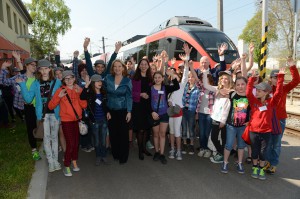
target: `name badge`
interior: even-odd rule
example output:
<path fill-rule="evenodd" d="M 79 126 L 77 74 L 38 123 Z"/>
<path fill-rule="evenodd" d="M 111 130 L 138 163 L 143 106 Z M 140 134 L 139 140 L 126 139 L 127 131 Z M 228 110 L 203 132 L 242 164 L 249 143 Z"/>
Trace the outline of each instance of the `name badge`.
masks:
<path fill-rule="evenodd" d="M 164 94 L 164 91 L 158 91 L 158 94 Z"/>
<path fill-rule="evenodd" d="M 204 113 L 206 114 L 210 114 L 210 109 L 208 107 L 204 107 Z"/>
<path fill-rule="evenodd" d="M 267 109 L 267 107 L 265 106 L 259 107 L 259 110 L 262 111 L 266 111 Z"/>
<path fill-rule="evenodd" d="M 82 82 L 81 81 L 82 85 L 86 85 L 86 82 Z"/>
<path fill-rule="evenodd" d="M 101 105 L 102 102 L 98 99 L 96 99 L 95 102 L 99 105 Z"/>
<path fill-rule="evenodd" d="M 20 93 L 21 89 L 19 85 L 16 85 L 17 90 L 18 90 Z"/>

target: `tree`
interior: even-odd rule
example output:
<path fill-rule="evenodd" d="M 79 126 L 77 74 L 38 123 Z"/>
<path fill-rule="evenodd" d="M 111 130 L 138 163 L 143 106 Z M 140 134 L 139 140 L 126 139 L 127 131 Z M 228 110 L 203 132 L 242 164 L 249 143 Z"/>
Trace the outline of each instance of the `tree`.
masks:
<path fill-rule="evenodd" d="M 58 35 L 63 35 L 72 27 L 70 21 L 70 10 L 65 4 L 64 0 L 32 0 L 32 2 L 25 4 L 30 13 L 33 20 L 33 23 L 31 27 L 31 30 L 33 37 L 30 41 L 31 47 L 31 53 L 33 57 L 38 58 L 43 58 L 50 53 L 54 52 L 55 47 L 58 43 Z"/>
<path fill-rule="evenodd" d="M 247 22 L 246 26 L 243 30 L 242 34 L 239 37 L 239 39 L 242 39 L 247 43 L 253 42 L 255 46 L 254 55 L 254 61 L 259 63 L 260 59 L 261 36 L 262 30 L 261 26 L 262 22 L 262 12 L 261 10 L 257 10 L 256 14 Z M 270 13 L 268 16 L 269 20 L 267 41 L 270 43 L 277 40 L 278 36 L 277 35 L 277 27 L 275 22 L 274 24 L 274 18 Z"/>
<path fill-rule="evenodd" d="M 272 55 L 280 58 L 284 58 L 292 54 L 294 48 L 293 45 L 294 23 L 294 15 L 292 6 L 290 0 L 269 0 L 268 9 L 268 16 L 269 20 L 268 27 L 268 44 L 270 51 L 269 51 Z M 261 3 L 260 5 L 261 0 L 257 0 L 257 11 L 253 18 L 248 22 L 242 33 L 238 38 L 245 40 L 246 44 L 254 40 L 256 50 L 254 54 L 254 58 L 255 62 L 259 62 L 260 47 L 261 39 L 261 22 L 262 18 Z"/>

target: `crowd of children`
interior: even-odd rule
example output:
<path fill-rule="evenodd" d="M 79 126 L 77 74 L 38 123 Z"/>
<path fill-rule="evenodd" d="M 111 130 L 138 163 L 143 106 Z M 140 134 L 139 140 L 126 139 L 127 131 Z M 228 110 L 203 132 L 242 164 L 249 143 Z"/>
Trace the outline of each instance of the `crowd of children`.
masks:
<path fill-rule="evenodd" d="M 183 154 L 194 155 L 198 145 L 198 156 L 208 158 L 214 163 L 221 163 L 221 173 L 229 173 L 229 156 L 235 150 L 237 154 L 235 165 L 238 173 L 244 174 L 245 170 L 243 165 L 245 148 L 248 147 L 249 156 L 246 160 L 253 165 L 251 177 L 266 180 L 265 172 L 274 174 L 279 163 L 281 144 L 287 116 L 285 108 L 287 93 L 299 84 L 300 78 L 294 60 L 288 57 L 287 64 L 293 80 L 284 86 L 285 67 L 271 71 L 269 82 L 262 80 L 255 70 L 251 71 L 254 47 L 250 44 L 249 51 L 250 67 L 246 67 L 246 53 L 232 63 L 231 68 L 226 67 L 225 53 L 228 47 L 225 43 L 218 47 L 220 65 L 212 69 L 207 56 L 200 57 L 200 69 L 194 69 L 194 65 L 190 58 L 191 48 L 186 42 L 183 46 L 184 54 L 178 55 L 182 62 L 177 69 L 172 65 L 175 61 L 170 59 L 164 50 L 150 61 L 146 56 L 140 60 L 128 59 L 124 62 L 116 57 L 122 45 L 120 41 L 115 44 L 115 50 L 107 64 L 102 60 L 97 60 L 93 66 L 88 49 L 90 39 L 85 37 L 83 45 L 85 62 L 78 60 L 79 51 L 75 51 L 71 69 L 66 69 L 61 67 L 59 50 L 55 52 L 55 65 L 45 59 L 37 60 L 29 57 L 22 64 L 18 52 L 13 52 L 13 57 L 18 65 L 17 70 L 11 70 L 12 63 L 8 61 L 2 63 L 0 75 L 1 102 L 0 104 L 1 120 L 6 128 L 9 112 L 14 122 L 14 112 L 26 121 L 28 138 L 34 160 L 41 160 L 33 132 L 37 125 L 37 121 L 43 121 L 44 133 L 43 144 L 50 172 L 62 169 L 58 157 L 59 147 L 63 152 L 63 172 L 65 176 L 73 176 L 72 172 L 80 171 L 78 164 L 78 148 L 88 152 L 95 150 L 95 165 L 110 164 L 107 158 L 109 148 L 114 160 L 122 164 L 127 163 L 134 131 L 138 145 L 138 159 L 144 160 L 144 155 L 153 156 L 149 151 L 152 142 L 154 146 L 153 160 L 167 165 L 165 145 L 170 143 L 169 159 L 184 160 Z M 79 122 L 84 121 L 88 126 L 88 134 L 80 135 Z M 14 94 L 9 96 L 7 90 Z M 195 142 L 199 136 L 199 143 Z"/>

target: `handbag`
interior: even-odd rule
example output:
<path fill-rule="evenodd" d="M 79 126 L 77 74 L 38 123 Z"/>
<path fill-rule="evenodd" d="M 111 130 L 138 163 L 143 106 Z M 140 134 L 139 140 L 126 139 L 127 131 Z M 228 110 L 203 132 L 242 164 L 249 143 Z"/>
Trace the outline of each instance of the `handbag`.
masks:
<path fill-rule="evenodd" d="M 160 120 L 159 119 L 157 120 L 153 119 L 152 115 L 151 113 L 148 117 L 148 122 L 151 127 L 152 127 L 156 126 L 160 124 Z M 159 98 L 157 107 L 156 112 L 158 113 L 160 102 L 161 98 L 161 94 L 159 94 Z"/>
<path fill-rule="evenodd" d="M 79 119 L 79 131 L 81 135 L 86 135 L 88 132 L 88 127 L 86 123 L 82 120 L 80 120 L 78 115 L 74 107 L 73 106 L 73 105 L 70 98 L 68 94 L 66 94 L 66 96 L 74 112 L 77 119 L 78 121 Z"/>
<path fill-rule="evenodd" d="M 50 89 L 49 94 L 47 98 L 47 102 L 45 104 L 45 108 L 44 106 L 42 118 L 41 120 L 37 120 L 36 125 L 37 126 L 33 131 L 33 136 L 38 139 L 43 139 L 44 135 L 44 129 L 43 122 L 44 124 L 44 119 L 48 105 L 49 101 L 50 101 L 50 97 L 52 93 L 54 86 L 56 82 L 56 79 L 55 79 Z"/>
<path fill-rule="evenodd" d="M 243 135 L 242 133 L 242 138 L 245 142 L 246 144 L 251 145 L 250 134 L 250 125 L 248 124 L 245 129 Z"/>

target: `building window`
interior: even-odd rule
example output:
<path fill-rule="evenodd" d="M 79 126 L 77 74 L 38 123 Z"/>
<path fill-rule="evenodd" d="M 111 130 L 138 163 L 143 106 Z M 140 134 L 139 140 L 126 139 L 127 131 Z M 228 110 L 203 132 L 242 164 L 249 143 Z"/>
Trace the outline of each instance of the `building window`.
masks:
<path fill-rule="evenodd" d="M 24 25 L 23 23 L 23 27 L 24 35 L 26 35 L 27 34 L 26 29 L 25 23 Z"/>
<path fill-rule="evenodd" d="M 15 31 L 18 35 L 18 30 L 17 17 L 15 13 L 13 13 L 14 19 L 14 23 Z"/>
<path fill-rule="evenodd" d="M 12 26 L 11 15 L 11 11 L 9 6 L 7 5 L 6 4 L 7 15 L 8 25 L 12 30 Z"/>
<path fill-rule="evenodd" d="M 19 20 L 19 25 L 20 35 L 23 35 L 22 28 L 22 23 L 20 19 Z"/>
<path fill-rule="evenodd" d="M 2 0 L 0 0 L 0 19 L 3 23 L 4 21 L 4 15 L 3 12 L 4 14 L 3 8 L 3 4 Z"/>

